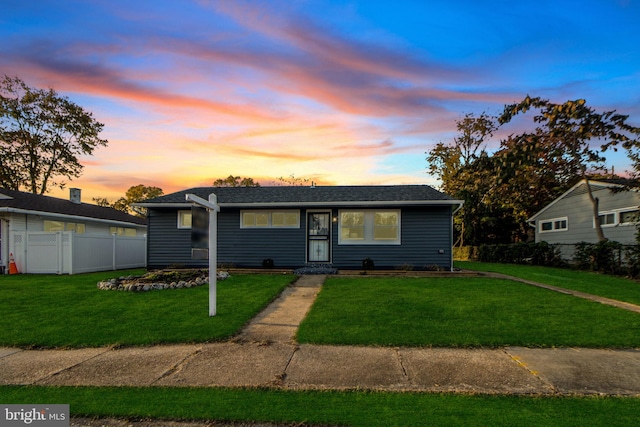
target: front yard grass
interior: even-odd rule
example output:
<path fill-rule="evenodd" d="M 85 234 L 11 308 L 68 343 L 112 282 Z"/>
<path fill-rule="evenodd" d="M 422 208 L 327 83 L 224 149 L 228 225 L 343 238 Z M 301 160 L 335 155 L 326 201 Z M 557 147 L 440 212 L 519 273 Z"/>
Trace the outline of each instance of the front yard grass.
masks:
<path fill-rule="evenodd" d="M 469 270 L 495 272 L 555 286 L 587 293 L 630 303 L 640 305 L 640 282 L 622 277 L 584 271 L 569 269 L 511 264 L 487 263 L 471 261 L 455 261 L 455 267 Z"/>
<path fill-rule="evenodd" d="M 426 425 L 433 426 L 605 426 L 609 427 L 636 425 L 640 411 L 640 399 L 631 397 L 562 397 L 407 393 L 349 391 L 292 391 L 268 389 L 191 388 L 71 387 L 0 386 L 0 394 L 4 401 L 16 404 L 32 404 L 36 402 L 69 403 L 72 416 L 109 417 L 136 419 L 209 420 L 237 422 L 279 423 L 289 425 L 410 426 Z"/>
<path fill-rule="evenodd" d="M 291 275 L 235 275 L 223 281 L 217 281 L 217 316 L 208 317 L 208 286 L 136 293 L 132 292 L 97 290 L 97 281 L 129 274 L 142 274 L 143 270 L 128 271 L 95 273 L 64 276 L 38 275 L 0 275 L 0 310 L 3 326 L 0 330 L 0 346 L 48 348 L 59 347 L 92 347 L 114 345 L 131 346 L 176 343 L 223 341 L 233 336 L 253 317 L 296 278 Z"/>
<path fill-rule="evenodd" d="M 466 277 L 437 278 L 357 277 L 352 278 L 332 277 L 327 279 L 312 308 L 298 330 L 297 340 L 303 343 L 345 345 L 467 347 L 486 347 L 515 346 L 538 347 L 570 346 L 600 348 L 627 348 L 640 346 L 640 315 L 620 309 L 508 280 Z"/>
<path fill-rule="evenodd" d="M 330 278 L 326 283 L 299 334 L 301 340 L 336 344 L 470 346 L 526 345 L 530 346 L 573 345 L 600 347 L 637 347 L 640 343 L 640 315 L 507 280 L 456 278 L 447 279 L 407 278 Z M 180 388 L 0 386 L 1 400 L 17 404 L 31 404 L 35 402 L 69 403 L 72 416 L 115 417 L 130 419 L 211 420 L 241 422 L 367 426 L 431 425 L 436 426 L 618 426 L 634 425 L 640 410 L 638 397 L 573 397 L 482 395 L 345 391 L 293 391 L 273 389 Z M 296 277 L 292 276 L 239 275 L 218 283 L 218 316 L 208 318 L 208 287 L 135 293 L 96 290 L 96 281 L 116 276 L 111 272 L 72 276 L 0 276 L 0 306 L 4 327 L 0 329 L 0 346 L 43 347 L 78 347 L 116 344 L 133 345 L 224 340 L 231 336 Z"/>

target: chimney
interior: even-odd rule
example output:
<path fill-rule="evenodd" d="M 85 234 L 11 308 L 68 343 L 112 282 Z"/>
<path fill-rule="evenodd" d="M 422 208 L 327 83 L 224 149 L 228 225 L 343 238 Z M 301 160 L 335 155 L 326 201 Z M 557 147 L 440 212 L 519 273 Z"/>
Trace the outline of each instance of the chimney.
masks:
<path fill-rule="evenodd" d="M 70 201 L 73 203 L 77 204 L 81 204 L 81 189 L 75 188 L 70 188 Z"/>

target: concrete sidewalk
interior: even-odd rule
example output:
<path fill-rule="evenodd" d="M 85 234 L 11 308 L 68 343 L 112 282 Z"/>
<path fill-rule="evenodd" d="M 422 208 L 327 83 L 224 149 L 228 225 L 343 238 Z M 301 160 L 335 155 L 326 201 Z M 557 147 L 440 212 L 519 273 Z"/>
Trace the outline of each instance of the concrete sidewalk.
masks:
<path fill-rule="evenodd" d="M 515 347 L 488 349 L 401 348 L 298 345 L 294 339 L 297 328 L 311 306 L 325 278 L 311 275 L 302 277 L 248 325 L 234 342 L 194 345 L 176 345 L 117 349 L 99 348 L 68 350 L 24 350 L 0 347 L 0 384 L 43 385 L 251 387 L 275 387 L 289 389 L 362 389 L 402 391 L 531 394 L 581 394 L 640 395 L 640 349 L 616 350 L 571 348 L 559 349 L 535 349 Z"/>

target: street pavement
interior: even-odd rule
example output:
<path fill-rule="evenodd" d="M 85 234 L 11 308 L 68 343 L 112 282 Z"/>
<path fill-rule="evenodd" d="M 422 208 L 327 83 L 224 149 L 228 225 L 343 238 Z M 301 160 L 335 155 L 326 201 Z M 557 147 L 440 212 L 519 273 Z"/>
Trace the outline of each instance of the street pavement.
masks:
<path fill-rule="evenodd" d="M 640 349 L 529 348 L 509 347 L 493 349 L 407 348 L 340 346 L 326 346 L 299 344 L 294 340 L 297 328 L 313 303 L 326 276 L 308 275 L 301 277 L 259 315 L 232 341 L 220 343 L 172 345 L 126 348 L 97 348 L 62 350 L 28 350 L 13 348 L 0 348 L 0 385 L 110 386 L 233 387 L 272 387 L 296 390 L 304 389 L 371 390 L 554 395 L 640 395 Z"/>

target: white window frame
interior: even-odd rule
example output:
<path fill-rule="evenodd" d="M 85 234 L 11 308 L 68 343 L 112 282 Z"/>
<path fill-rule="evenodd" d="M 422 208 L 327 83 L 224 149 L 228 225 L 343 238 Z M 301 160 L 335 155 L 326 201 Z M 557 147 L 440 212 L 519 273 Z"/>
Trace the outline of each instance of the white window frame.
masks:
<path fill-rule="evenodd" d="M 628 207 L 603 211 L 599 212 L 599 216 L 609 215 L 613 215 L 614 219 L 614 222 L 610 224 L 601 224 L 602 228 L 607 228 L 619 226 L 633 226 L 637 225 L 640 221 L 628 222 L 621 222 L 620 218 L 623 213 L 630 212 L 638 212 L 640 219 L 640 209 L 636 206 L 634 207 Z M 595 219 L 593 222 L 593 226 L 595 229 Z"/>
<path fill-rule="evenodd" d="M 339 223 L 338 236 L 338 245 L 401 245 L 401 231 L 402 215 L 400 209 L 343 209 L 338 212 Z M 382 238 L 376 239 L 374 235 L 375 229 L 375 217 L 376 213 L 395 213 L 398 219 L 397 228 L 397 238 L 393 239 Z M 344 213 L 353 213 L 351 212 L 364 213 L 364 236 L 361 238 L 354 238 L 352 239 L 343 237 L 343 224 L 342 217 Z"/>
<path fill-rule="evenodd" d="M 601 221 L 601 225 L 603 228 L 616 226 L 618 222 L 616 212 L 612 211 L 608 211 L 604 212 L 600 212 L 598 216 L 600 217 L 607 216 L 611 215 L 613 217 L 613 221 L 612 223 L 608 223 L 606 224 Z M 595 227 L 595 219 L 594 221 L 594 229 Z"/>
<path fill-rule="evenodd" d="M 546 233 L 561 232 L 568 231 L 569 225 L 568 217 L 561 217 L 550 219 L 540 220 L 538 223 L 538 229 L 539 233 Z M 543 230 L 543 224 L 547 223 L 552 223 L 552 230 Z M 559 222 L 563 221 L 567 222 L 566 223 L 566 227 L 562 228 L 557 226 Z"/>
<path fill-rule="evenodd" d="M 184 224 L 184 217 L 188 215 L 190 218 L 192 215 L 191 210 L 180 210 L 178 211 L 177 220 L 177 228 L 180 229 L 191 229 L 191 224 L 188 225 L 188 226 Z"/>
<path fill-rule="evenodd" d="M 273 210 L 240 210 L 240 228 L 243 229 L 300 229 L 300 209 L 275 209 Z M 274 214 L 283 215 L 285 222 L 282 224 L 276 224 L 273 220 Z M 295 223 L 286 224 L 287 215 L 295 215 Z M 248 216 L 254 216 L 254 221 L 250 224 L 245 222 L 245 214 Z M 260 223 L 256 220 L 260 218 Z"/>

